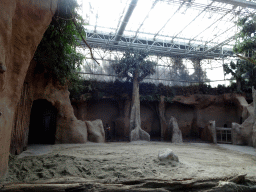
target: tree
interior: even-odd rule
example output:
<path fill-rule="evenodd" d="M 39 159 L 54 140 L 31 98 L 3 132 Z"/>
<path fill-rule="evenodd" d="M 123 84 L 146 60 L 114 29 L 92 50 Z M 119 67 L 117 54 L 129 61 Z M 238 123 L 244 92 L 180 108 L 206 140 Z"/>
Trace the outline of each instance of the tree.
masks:
<path fill-rule="evenodd" d="M 139 83 L 145 78 L 149 75 L 151 75 L 155 73 L 155 69 L 156 63 L 152 62 L 153 61 L 146 60 L 148 56 L 147 52 L 140 50 L 136 50 L 130 49 L 126 51 L 125 50 L 124 56 L 121 60 L 112 65 L 115 71 L 119 78 L 124 79 L 128 81 L 132 81 L 133 83 L 132 102 L 131 104 L 130 123 L 130 141 L 143 140 L 150 140 L 150 137 L 148 133 L 141 129 L 140 107 L 139 88 Z"/>
<path fill-rule="evenodd" d="M 229 64 L 231 65 L 224 65 L 224 69 L 226 74 L 230 73 L 231 74 L 236 78 L 237 82 L 237 88 L 240 92 L 241 88 L 241 83 L 244 83 L 244 86 L 251 86 L 256 85 L 256 82 L 254 77 L 256 69 L 255 65 L 256 63 L 256 56 L 255 52 L 256 48 L 256 14 L 252 14 L 247 16 L 240 19 L 237 24 L 240 31 L 237 36 L 235 45 L 233 49 L 233 50 L 241 60 L 238 60 L 236 64 L 233 62 Z M 244 81 L 245 77 L 248 81 Z"/>
<path fill-rule="evenodd" d="M 250 87 L 256 83 L 254 76 L 255 73 L 254 64 L 251 63 L 245 60 L 240 60 L 240 59 L 236 61 L 236 63 L 232 61 L 228 64 L 223 64 L 225 75 L 230 74 L 235 78 L 236 82 L 237 90 L 238 92 L 245 91 Z"/>
<path fill-rule="evenodd" d="M 256 53 L 255 55 L 256 47 L 256 17 L 255 13 L 250 15 L 243 18 L 238 21 L 238 27 L 240 28 L 240 32 L 238 34 L 235 45 L 233 49 L 236 54 L 237 52 L 237 56 L 254 64 L 256 64 Z"/>
<path fill-rule="evenodd" d="M 72 81 L 78 79 L 77 75 L 75 71 L 79 66 L 84 58 L 84 56 L 76 51 L 76 46 L 79 45 L 77 40 L 80 36 L 78 28 L 84 31 L 84 23 L 82 17 L 78 15 L 77 11 L 78 5 L 76 0 L 60 0 L 57 11 L 56 12 L 37 49 L 33 58 L 37 61 L 37 65 L 35 71 L 38 73 L 44 73 L 55 80 L 59 81 L 62 85 Z M 74 25 L 72 18 L 76 19 L 77 26 Z"/>
<path fill-rule="evenodd" d="M 186 67 L 183 62 L 183 58 L 179 57 L 175 57 L 174 59 L 174 63 L 171 68 L 170 71 L 170 76 L 173 81 L 172 85 L 185 86 L 190 84 L 186 83 L 190 81 L 190 76 L 188 71 Z"/>

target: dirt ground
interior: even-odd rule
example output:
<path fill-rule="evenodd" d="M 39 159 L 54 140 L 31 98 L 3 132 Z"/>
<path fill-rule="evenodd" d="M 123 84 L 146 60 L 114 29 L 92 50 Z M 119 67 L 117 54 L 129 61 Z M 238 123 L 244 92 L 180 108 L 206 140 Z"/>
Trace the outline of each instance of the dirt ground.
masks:
<path fill-rule="evenodd" d="M 43 145 L 32 145 L 28 147 L 28 150 L 17 156 L 10 157 L 8 178 L 2 183 L 13 183 L 28 182 L 70 176 L 86 178 L 86 179 L 99 180 L 110 183 L 115 183 L 119 181 L 142 179 L 161 179 L 184 180 L 195 179 L 199 180 L 212 179 L 216 179 L 226 177 L 228 178 L 240 174 L 247 174 L 247 178 L 256 178 L 256 149 L 246 146 L 222 145 L 217 145 L 201 143 L 190 143 L 176 144 L 165 142 L 144 142 L 123 143 L 107 143 L 99 144 L 95 143 L 77 144 Z M 168 148 L 172 149 L 179 159 L 179 163 L 165 163 L 158 160 L 158 152 L 163 148 Z"/>

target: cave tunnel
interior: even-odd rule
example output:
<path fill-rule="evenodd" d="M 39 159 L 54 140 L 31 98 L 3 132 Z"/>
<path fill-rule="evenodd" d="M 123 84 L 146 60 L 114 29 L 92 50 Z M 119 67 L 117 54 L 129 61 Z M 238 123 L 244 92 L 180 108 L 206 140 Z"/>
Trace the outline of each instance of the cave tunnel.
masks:
<path fill-rule="evenodd" d="M 33 102 L 30 119 L 29 132 L 28 140 L 28 144 L 54 144 L 55 142 L 56 126 L 56 121 L 57 111 L 55 107 L 49 102 L 46 100 L 41 99 Z"/>

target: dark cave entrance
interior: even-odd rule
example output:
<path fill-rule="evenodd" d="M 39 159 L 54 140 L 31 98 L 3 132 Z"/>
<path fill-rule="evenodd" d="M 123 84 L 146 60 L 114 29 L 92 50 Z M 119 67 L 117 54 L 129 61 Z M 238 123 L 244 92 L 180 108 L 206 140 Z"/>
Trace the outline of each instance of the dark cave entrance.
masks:
<path fill-rule="evenodd" d="M 53 107 L 51 103 L 46 100 L 41 99 L 33 102 L 30 119 L 29 133 L 28 140 L 28 144 L 53 144 L 55 143 L 56 125 L 56 121 L 57 111 L 55 107 Z"/>

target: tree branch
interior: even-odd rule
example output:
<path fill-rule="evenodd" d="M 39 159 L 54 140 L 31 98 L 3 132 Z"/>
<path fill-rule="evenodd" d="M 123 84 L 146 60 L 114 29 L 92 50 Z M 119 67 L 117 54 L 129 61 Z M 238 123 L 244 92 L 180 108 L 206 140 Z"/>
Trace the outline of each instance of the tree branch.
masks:
<path fill-rule="evenodd" d="M 249 57 L 247 57 L 236 54 L 236 56 L 237 56 L 241 59 L 248 61 L 256 65 L 256 61 Z"/>
<path fill-rule="evenodd" d="M 72 14 L 72 20 L 77 30 L 83 41 L 89 49 L 90 50 L 90 54 L 93 60 L 99 65 L 100 65 L 96 59 L 94 58 L 91 47 L 90 46 L 86 41 L 81 33 L 81 32 L 78 26 L 74 17 L 73 16 Z"/>

